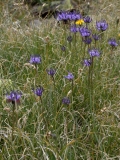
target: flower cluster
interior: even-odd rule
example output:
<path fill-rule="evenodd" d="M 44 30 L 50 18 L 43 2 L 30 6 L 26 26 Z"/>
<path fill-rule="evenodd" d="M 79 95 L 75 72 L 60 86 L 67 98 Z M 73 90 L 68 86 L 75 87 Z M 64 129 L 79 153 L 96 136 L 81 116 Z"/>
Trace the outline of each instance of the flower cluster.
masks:
<path fill-rule="evenodd" d="M 61 11 L 57 13 L 57 18 L 55 18 L 59 21 L 75 21 L 81 19 L 82 16 L 81 15 L 78 11 L 74 10 L 72 11 Z"/>
<path fill-rule="evenodd" d="M 101 20 L 101 21 L 96 22 L 96 27 L 98 30 L 103 32 L 104 31 L 108 28 L 108 25 L 105 20 Z"/>
<path fill-rule="evenodd" d="M 41 63 L 41 57 L 38 55 L 31 55 L 29 63 L 30 62 L 32 64 L 37 64 Z"/>
<path fill-rule="evenodd" d="M 109 42 L 109 45 L 113 48 L 118 46 L 118 44 L 114 38 L 110 38 L 112 39 L 109 39 L 108 44 Z"/>
<path fill-rule="evenodd" d="M 42 86 L 40 86 L 35 89 L 33 89 L 34 94 L 40 97 L 41 97 L 44 90 Z"/>
<path fill-rule="evenodd" d="M 72 73 L 68 72 L 68 75 L 64 76 L 66 79 L 70 80 L 70 81 L 74 79 L 74 77 Z"/>
<path fill-rule="evenodd" d="M 65 97 L 62 99 L 62 103 L 66 105 L 69 105 L 70 103 L 70 99 L 67 97 Z"/>
<path fill-rule="evenodd" d="M 6 94 L 6 100 L 7 102 L 11 102 L 13 104 L 18 103 L 19 104 L 20 103 L 20 99 L 22 95 L 22 93 L 17 91 L 11 91 L 10 94 Z"/>
<path fill-rule="evenodd" d="M 48 69 L 46 70 L 49 76 L 50 75 L 52 78 L 56 72 L 55 69 L 49 68 L 51 69 Z"/>
<path fill-rule="evenodd" d="M 83 18 L 84 22 L 86 23 L 90 23 L 92 20 L 92 18 L 88 16 L 87 16 Z"/>

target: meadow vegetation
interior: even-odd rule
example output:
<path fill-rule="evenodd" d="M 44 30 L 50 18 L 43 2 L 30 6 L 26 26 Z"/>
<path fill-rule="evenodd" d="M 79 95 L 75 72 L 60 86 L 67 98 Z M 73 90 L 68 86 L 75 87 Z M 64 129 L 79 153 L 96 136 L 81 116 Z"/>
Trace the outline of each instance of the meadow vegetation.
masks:
<path fill-rule="evenodd" d="M 0 105 L 0 160 L 120 160 L 120 24 L 119 22 L 120 4 L 119 0 L 101 1 L 100 6 L 96 6 L 98 2 L 94 5 L 95 9 L 87 13 L 91 20 L 90 23 L 83 23 L 80 21 L 75 25 L 76 22 L 72 20 L 67 22 L 59 17 L 59 24 L 56 19 L 52 18 L 47 20 L 42 20 L 40 27 L 32 27 L 28 24 L 31 19 L 29 11 L 19 12 L 18 16 L 10 13 L 7 9 L 7 4 L 1 2 L 0 11 Z M 99 22 L 103 24 L 103 28 L 95 23 Z M 98 36 L 98 40 L 95 40 L 93 34 Z M 74 31 L 72 27 L 77 27 L 77 31 Z M 90 33 L 90 35 L 85 35 Z"/>

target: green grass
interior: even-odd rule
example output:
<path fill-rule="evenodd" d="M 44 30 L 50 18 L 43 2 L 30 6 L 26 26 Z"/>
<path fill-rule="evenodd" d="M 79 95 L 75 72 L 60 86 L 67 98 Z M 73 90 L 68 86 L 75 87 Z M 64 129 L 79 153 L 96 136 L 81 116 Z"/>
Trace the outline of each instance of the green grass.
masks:
<path fill-rule="evenodd" d="M 79 32 L 76 36 L 76 42 L 74 35 L 69 31 L 69 27 L 64 29 L 63 25 L 57 26 L 54 25 L 54 20 L 48 20 L 47 26 L 43 23 L 40 29 L 31 28 L 23 24 L 26 17 L 22 19 L 22 23 L 19 26 L 15 25 L 14 16 L 7 14 L 6 16 L 2 9 L 0 17 L 0 58 L 0 107 L 0 159 L 3 160 L 120 160 L 120 100 L 120 58 L 119 53 L 120 49 L 119 45 L 113 52 L 108 44 L 108 39 L 113 37 L 119 41 L 120 26 L 116 27 L 116 21 L 117 15 L 113 18 L 108 17 L 107 14 L 111 10 L 114 15 L 114 9 L 116 5 L 116 9 L 115 12 L 118 13 L 118 8 L 119 2 L 113 3 L 108 1 L 100 6 L 104 8 L 103 17 L 97 15 L 90 26 L 92 31 L 96 31 L 94 21 L 104 19 L 108 22 L 109 26 L 108 30 L 105 31 L 103 37 L 98 43 L 97 47 L 102 53 L 99 58 L 95 57 L 94 59 L 93 78 L 93 88 L 92 92 L 88 84 L 88 80 L 89 68 L 82 65 L 82 59 L 84 55 L 87 59 L 89 55 L 83 44 Z M 12 108 L 12 104 L 6 103 L 5 94 L 10 92 L 12 90 L 18 90 L 22 92 L 21 103 L 20 105 L 16 106 L 15 117 L 14 139 L 12 141 L 12 127 L 13 121 Z M 38 65 L 37 73 L 33 66 L 28 65 L 31 54 L 39 54 L 42 59 L 42 63 Z M 32 92 L 32 88 L 38 85 L 41 85 L 44 89 L 41 102 L 39 98 Z M 54 77 L 55 81 L 55 86 L 50 76 L 46 72 L 47 68 L 56 68 L 56 73 Z M 73 93 L 72 90 L 72 84 L 63 77 L 68 74 L 68 71 L 72 72 L 74 76 L 73 87 Z M 62 98 L 67 96 L 70 98 L 71 102 L 69 106 L 62 104 Z M 73 40 L 70 45 L 66 40 L 66 36 L 73 35 Z M 61 51 L 61 45 L 66 45 L 66 52 Z M 94 44 L 92 41 L 92 45 L 94 48 Z"/>

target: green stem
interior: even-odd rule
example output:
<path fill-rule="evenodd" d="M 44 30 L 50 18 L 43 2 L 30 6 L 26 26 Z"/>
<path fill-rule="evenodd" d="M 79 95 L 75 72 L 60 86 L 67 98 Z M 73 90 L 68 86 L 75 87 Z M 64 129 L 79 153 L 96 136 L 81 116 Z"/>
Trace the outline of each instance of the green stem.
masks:
<path fill-rule="evenodd" d="M 12 124 L 12 142 L 14 140 L 14 136 L 13 133 L 14 135 L 15 122 L 15 110 L 16 102 L 15 101 L 11 104 L 13 104 L 12 111 L 12 121 L 13 119 Z"/>

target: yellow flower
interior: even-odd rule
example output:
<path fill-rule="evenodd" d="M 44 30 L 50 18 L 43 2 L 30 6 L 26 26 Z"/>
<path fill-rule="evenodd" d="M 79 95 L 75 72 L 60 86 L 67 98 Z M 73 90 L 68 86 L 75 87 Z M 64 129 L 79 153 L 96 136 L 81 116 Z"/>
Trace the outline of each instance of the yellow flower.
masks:
<path fill-rule="evenodd" d="M 75 24 L 78 25 L 83 25 L 84 24 L 84 20 L 82 19 L 80 19 L 76 21 Z"/>

